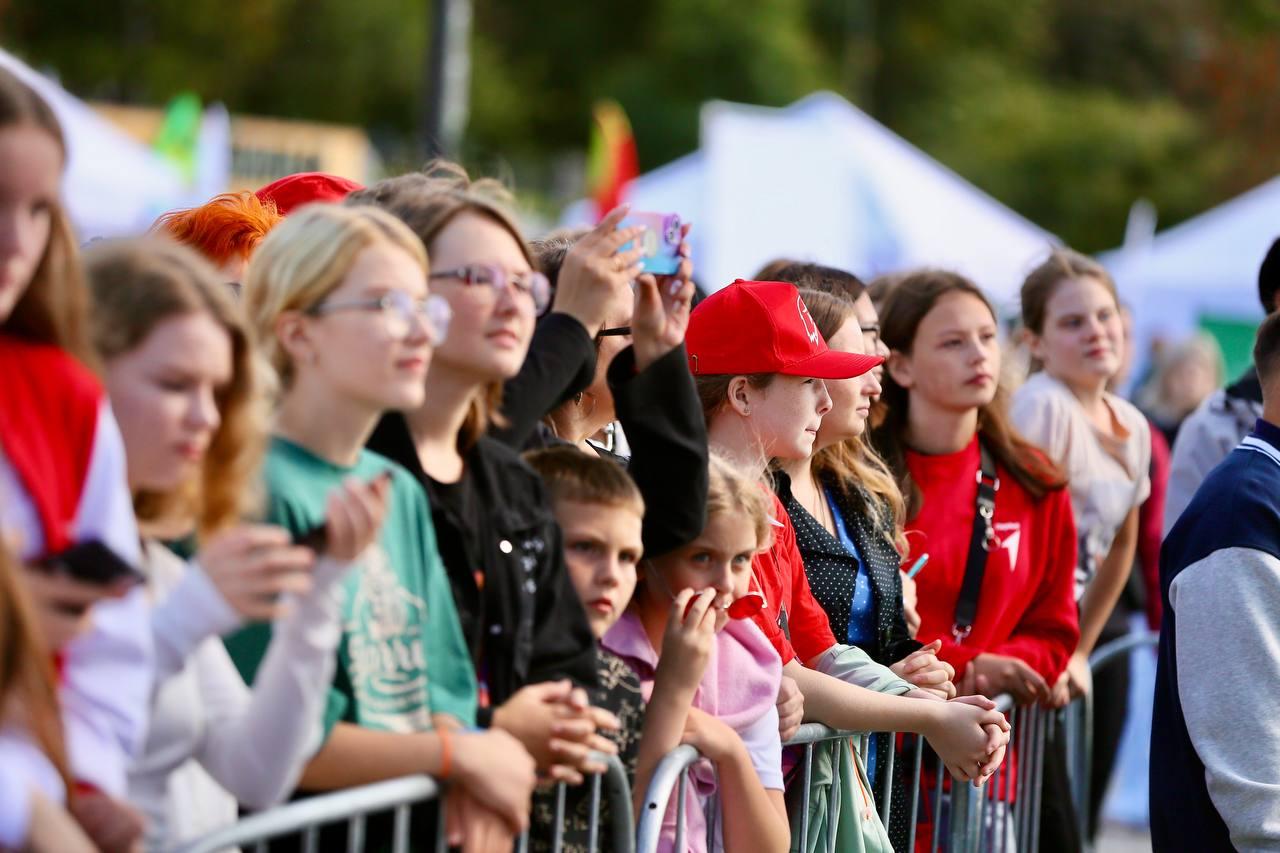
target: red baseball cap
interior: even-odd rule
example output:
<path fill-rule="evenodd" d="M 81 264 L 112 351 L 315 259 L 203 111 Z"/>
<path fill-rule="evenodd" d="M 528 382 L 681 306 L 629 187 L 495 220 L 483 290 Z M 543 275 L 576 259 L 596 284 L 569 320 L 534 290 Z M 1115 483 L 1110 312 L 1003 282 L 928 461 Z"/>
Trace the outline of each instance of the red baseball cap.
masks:
<path fill-rule="evenodd" d="M 703 300 L 691 313 L 686 338 L 689 366 L 694 375 L 733 375 L 771 373 L 827 379 L 845 379 L 863 374 L 884 362 L 882 357 L 829 350 L 796 287 L 786 282 L 746 281 L 739 279 Z"/>
<path fill-rule="evenodd" d="M 300 206 L 314 202 L 339 202 L 352 192 L 363 189 L 362 185 L 348 179 L 326 173 L 316 172 L 306 172 L 293 174 L 279 179 L 257 190 L 255 194 L 261 202 L 274 202 L 280 215 L 287 215 Z"/>

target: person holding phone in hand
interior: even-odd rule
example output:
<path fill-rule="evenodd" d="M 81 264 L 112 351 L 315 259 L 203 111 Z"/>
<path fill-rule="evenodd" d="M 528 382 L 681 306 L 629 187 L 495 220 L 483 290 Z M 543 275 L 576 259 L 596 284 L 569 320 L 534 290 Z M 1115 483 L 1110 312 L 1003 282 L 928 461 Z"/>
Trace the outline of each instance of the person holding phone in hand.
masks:
<path fill-rule="evenodd" d="M 146 845 L 164 849 L 236 821 L 238 803 L 261 810 L 287 797 L 316 743 L 339 636 L 340 582 L 351 561 L 375 536 L 385 509 L 385 485 L 344 487 L 331 497 L 329 510 L 335 535 L 329 551 L 320 556 L 294 545 L 284 528 L 239 523 L 251 507 L 265 429 L 262 382 L 254 369 L 254 351 L 238 307 L 213 268 L 194 252 L 164 239 L 98 244 L 85 256 L 94 304 L 92 332 L 125 444 L 129 484 L 138 514 L 157 668 L 150 729 L 143 750 L 129 769 L 129 798 L 146 815 Z M 275 637 L 262 671 L 251 692 L 241 680 L 220 640 L 244 620 L 276 621 Z M 156 538 L 196 534 L 202 547 L 188 565 Z"/>
<path fill-rule="evenodd" d="M 448 327 L 449 306 L 429 292 L 427 257 L 419 240 L 397 219 L 375 208 L 317 204 L 300 208 L 268 235 L 252 258 L 242 297 L 261 351 L 274 369 L 280 386 L 273 433 L 266 455 L 267 518 L 300 539 L 326 520 L 327 551 L 338 549 L 343 528 L 327 507 L 328 494 L 349 487 L 357 501 L 351 510 L 382 517 L 381 531 L 361 552 L 343 555 L 358 564 L 345 580 L 337 668 L 324 710 L 322 744 L 305 768 L 298 786 L 305 791 L 326 791 L 422 772 L 451 783 L 446 819 L 448 838 L 481 850 L 510 849 L 511 839 L 526 827 L 535 763 L 518 741 L 502 731 L 475 732 L 477 685 L 422 489 L 401 466 L 363 447 L 384 411 L 422 406 L 425 374 Z M 272 627 L 260 621 L 227 639 L 228 649 L 246 680 L 260 672 L 271 641 Z M 390 830 L 389 821 L 371 821 L 370 840 Z M 422 819 L 432 820 L 434 809 L 424 809 Z"/>

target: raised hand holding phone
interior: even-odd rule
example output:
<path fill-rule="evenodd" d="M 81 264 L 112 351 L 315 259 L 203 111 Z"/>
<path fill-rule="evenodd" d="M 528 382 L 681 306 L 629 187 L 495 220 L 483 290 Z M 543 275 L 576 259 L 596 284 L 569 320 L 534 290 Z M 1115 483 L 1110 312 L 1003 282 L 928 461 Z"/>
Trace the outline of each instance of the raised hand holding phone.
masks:
<path fill-rule="evenodd" d="M 690 248 L 686 240 L 692 225 L 685 223 L 679 227 L 679 242 L 676 248 L 678 262 L 670 275 L 657 275 L 647 272 L 637 277 L 632 325 L 637 370 L 642 370 L 683 343 L 688 325 L 695 288 L 692 278 L 693 266 L 690 256 Z"/>
<path fill-rule="evenodd" d="M 626 296 L 631 283 L 642 270 L 639 260 L 642 251 L 639 247 L 625 248 L 644 232 L 640 226 L 618 228 L 629 208 L 622 206 L 609 213 L 594 229 L 577 241 L 567 253 L 558 276 L 551 311 L 573 316 L 584 326 L 591 337 L 595 337 L 603 327 L 608 312 L 615 300 Z"/>

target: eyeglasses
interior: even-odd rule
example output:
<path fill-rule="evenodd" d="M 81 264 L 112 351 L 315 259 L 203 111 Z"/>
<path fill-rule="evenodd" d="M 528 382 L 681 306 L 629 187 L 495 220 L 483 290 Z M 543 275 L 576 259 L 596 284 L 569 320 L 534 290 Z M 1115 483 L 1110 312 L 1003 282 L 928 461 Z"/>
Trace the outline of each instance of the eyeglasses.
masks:
<path fill-rule="evenodd" d="M 628 336 L 632 335 L 632 326 L 623 326 L 603 329 L 597 334 L 597 338 L 616 336 Z"/>
<path fill-rule="evenodd" d="M 519 294 L 531 298 L 536 314 L 541 314 L 549 305 L 551 296 L 549 280 L 540 272 L 509 273 L 501 267 L 490 264 L 474 264 L 454 269 L 430 273 L 430 279 L 456 279 L 469 286 L 476 285 L 487 285 L 492 288 L 495 299 L 508 284 Z"/>
<path fill-rule="evenodd" d="M 433 346 L 441 344 L 446 337 L 451 315 L 449 304 L 443 297 L 433 294 L 424 299 L 414 299 L 402 291 L 396 290 L 378 297 L 319 303 L 306 310 L 307 314 L 318 316 L 341 311 L 363 311 L 380 313 L 389 333 L 393 338 L 402 339 L 409 336 L 416 322 L 422 322 Z"/>

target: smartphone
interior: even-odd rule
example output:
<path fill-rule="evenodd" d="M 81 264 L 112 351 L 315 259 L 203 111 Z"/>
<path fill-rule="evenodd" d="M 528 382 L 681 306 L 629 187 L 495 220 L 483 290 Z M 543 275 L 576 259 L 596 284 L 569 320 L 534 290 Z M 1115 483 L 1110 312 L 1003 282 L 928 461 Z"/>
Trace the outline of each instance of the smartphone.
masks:
<path fill-rule="evenodd" d="M 644 226 L 646 230 L 638 240 L 643 252 L 641 260 L 644 272 L 659 275 L 674 275 L 678 270 L 681 260 L 679 249 L 682 238 L 680 216 L 674 213 L 633 212 L 621 221 L 618 227 Z M 633 244 L 629 242 L 620 248 L 620 252 L 630 251 Z"/>
<path fill-rule="evenodd" d="M 301 533 L 293 538 L 293 544 L 309 548 L 318 555 L 324 552 L 327 545 L 327 521 L 322 522 Z"/>
<path fill-rule="evenodd" d="M 145 578 L 141 572 L 118 555 L 108 546 L 97 540 L 76 543 L 58 554 L 39 560 L 37 566 L 52 572 L 63 573 L 81 582 L 94 585 L 109 586 L 120 582 L 141 583 Z"/>
<path fill-rule="evenodd" d="M 327 546 L 327 519 L 293 537 L 293 543 L 310 549 L 317 554 L 324 552 Z M 381 472 L 370 479 L 369 486 L 375 486 L 385 482 L 390 482 L 392 472 L 388 469 Z"/>

